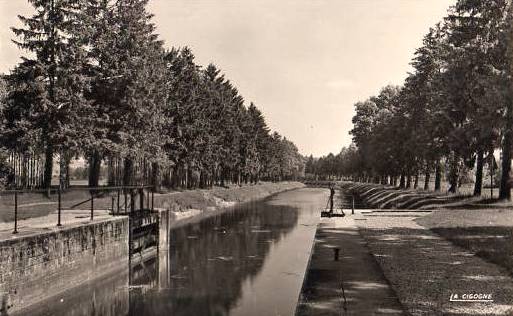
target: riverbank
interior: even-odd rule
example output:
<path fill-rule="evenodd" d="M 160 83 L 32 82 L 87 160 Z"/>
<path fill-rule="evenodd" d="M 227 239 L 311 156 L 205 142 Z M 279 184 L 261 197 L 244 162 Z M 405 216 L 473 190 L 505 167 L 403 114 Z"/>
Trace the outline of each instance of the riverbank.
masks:
<path fill-rule="evenodd" d="M 202 190 L 194 190 L 161 194 L 155 194 L 155 208 L 164 209 L 169 210 L 174 226 L 182 222 L 189 221 L 194 218 L 202 218 L 210 214 L 214 214 L 225 208 L 234 206 L 237 204 L 262 199 L 277 193 L 304 187 L 305 185 L 299 182 L 280 182 L 276 183 L 268 182 L 262 182 L 258 184 L 228 187 L 229 188 L 218 187 Z"/>

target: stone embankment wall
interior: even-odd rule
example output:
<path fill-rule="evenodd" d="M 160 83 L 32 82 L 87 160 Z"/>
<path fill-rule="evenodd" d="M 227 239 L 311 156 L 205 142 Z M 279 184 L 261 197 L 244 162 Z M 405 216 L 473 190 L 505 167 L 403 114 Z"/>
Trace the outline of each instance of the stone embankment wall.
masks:
<path fill-rule="evenodd" d="M 126 270 L 128 263 L 128 232 L 129 226 L 127 217 L 117 217 L 106 221 L 87 223 L 48 232 L 25 236 L 18 236 L 12 239 L 0 241 L 0 291 L 2 298 L 1 314 L 7 314 L 50 297 L 81 284 L 85 281 L 100 277 L 118 269 Z"/>

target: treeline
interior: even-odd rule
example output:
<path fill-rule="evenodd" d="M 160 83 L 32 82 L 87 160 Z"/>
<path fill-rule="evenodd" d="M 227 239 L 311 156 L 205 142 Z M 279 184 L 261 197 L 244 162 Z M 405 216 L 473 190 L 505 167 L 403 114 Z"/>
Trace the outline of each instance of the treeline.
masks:
<path fill-rule="evenodd" d="M 353 180 L 352 176 L 358 174 L 361 167 L 361 161 L 359 155 L 358 149 L 353 143 L 348 147 L 344 147 L 339 153 L 335 155 L 331 153 L 325 156 L 318 158 L 314 158 L 312 155 L 306 159 L 305 168 L 305 177 L 315 180 L 332 180 L 349 179 Z"/>
<path fill-rule="evenodd" d="M 429 30 L 423 40 L 423 46 L 417 49 L 411 63 L 413 70 L 408 76 L 403 86 L 385 86 L 378 95 L 355 104 L 356 114 L 353 118 L 354 127 L 351 132 L 357 151 L 352 150 L 350 155 L 341 154 L 338 159 L 345 167 L 337 172 L 361 181 L 371 181 L 408 187 L 417 181 L 422 174 L 425 182 L 424 188 L 429 189 L 430 179 L 434 178 L 434 190 L 441 190 L 442 172 L 445 165 L 449 186 L 448 192 L 457 192 L 466 170 L 473 169 L 475 176 L 474 195 L 480 195 L 483 185 L 483 170 L 486 164 L 493 175 L 495 166 L 494 152 L 500 149 L 502 157 L 500 187 L 500 198 L 510 198 L 510 179 L 513 113 L 511 76 L 513 56 L 512 45 L 511 3 L 505 0 L 459 0 L 449 9 L 445 18 Z"/>
<path fill-rule="evenodd" d="M 20 17 L 23 28 L 13 28 L 18 46 L 30 53 L 5 78 L 0 86 L 2 163 L 3 176 L 11 187 L 51 187 L 54 159 L 59 161 L 61 186 L 69 185 L 69 163 L 75 157 L 84 157 L 88 164 L 89 186 L 98 186 L 102 164 L 107 165 L 108 183 L 112 185 L 152 184 L 156 186 L 207 187 L 218 184 L 290 179 L 300 176 L 304 168 L 304 162 L 295 145 L 277 133 L 271 133 L 260 110 L 252 103 L 248 106 L 234 85 L 212 64 L 202 67 L 195 63 L 193 54 L 189 48 L 165 50 L 163 42 L 159 40 L 146 7 L 148 0 L 29 0 L 36 12 L 32 17 Z"/>

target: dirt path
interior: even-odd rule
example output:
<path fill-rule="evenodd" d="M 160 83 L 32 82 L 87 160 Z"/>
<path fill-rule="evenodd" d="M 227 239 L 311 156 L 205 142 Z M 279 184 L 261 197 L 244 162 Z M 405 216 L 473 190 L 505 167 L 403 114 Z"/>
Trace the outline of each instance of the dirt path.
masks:
<path fill-rule="evenodd" d="M 361 215 L 357 222 L 361 232 L 374 256 L 378 261 L 385 275 L 397 293 L 400 301 L 412 315 L 510 315 L 513 311 L 513 280 L 509 275 L 508 271 L 496 265 L 486 261 L 440 237 L 428 229 L 417 224 L 414 220 L 427 214 L 417 213 L 403 212 L 373 213 L 367 216 Z M 451 294 L 461 294 L 476 293 L 491 294 L 493 302 L 484 303 L 470 302 L 450 302 Z"/>

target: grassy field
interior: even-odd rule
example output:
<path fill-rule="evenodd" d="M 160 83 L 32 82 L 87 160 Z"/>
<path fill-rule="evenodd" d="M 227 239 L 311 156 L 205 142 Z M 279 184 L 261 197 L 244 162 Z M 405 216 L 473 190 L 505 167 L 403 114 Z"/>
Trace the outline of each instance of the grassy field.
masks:
<path fill-rule="evenodd" d="M 482 197 L 472 197 L 473 186 L 463 186 L 458 194 L 437 193 L 420 190 L 406 190 L 369 184 L 345 184 L 345 188 L 353 188 L 363 196 L 366 201 L 389 208 L 387 212 L 367 216 L 361 223 L 361 232 L 365 237 L 374 255 L 401 298 L 401 302 L 407 306 L 412 315 L 436 314 L 445 315 L 513 315 L 513 206 L 511 202 L 491 200 L 486 188 Z M 460 291 L 479 291 L 493 294 L 495 303 L 482 305 L 463 305 L 453 304 L 448 301 L 449 294 Z M 432 211 L 418 213 L 418 208 Z M 498 192 L 493 191 L 495 198 Z"/>
<path fill-rule="evenodd" d="M 438 211 L 418 220 L 418 223 L 428 228 L 440 236 L 486 260 L 505 268 L 513 277 L 513 210 L 509 207 L 489 209 L 472 209 L 442 210 Z"/>
<path fill-rule="evenodd" d="M 39 193 L 20 193 L 18 196 L 18 218 L 23 219 L 42 216 L 45 216 L 57 210 L 58 206 L 58 198 L 57 194 L 52 194 L 48 197 Z M 61 207 L 63 211 L 71 209 L 84 209 L 89 210 L 91 206 L 90 201 L 90 195 L 88 191 L 69 191 L 62 194 L 61 199 Z M 14 220 L 14 194 L 5 195 L 0 195 L 0 222 L 8 222 Z M 111 196 L 107 195 L 100 197 L 94 197 L 94 209 L 111 209 Z M 83 203 L 80 205 L 76 204 Z"/>

